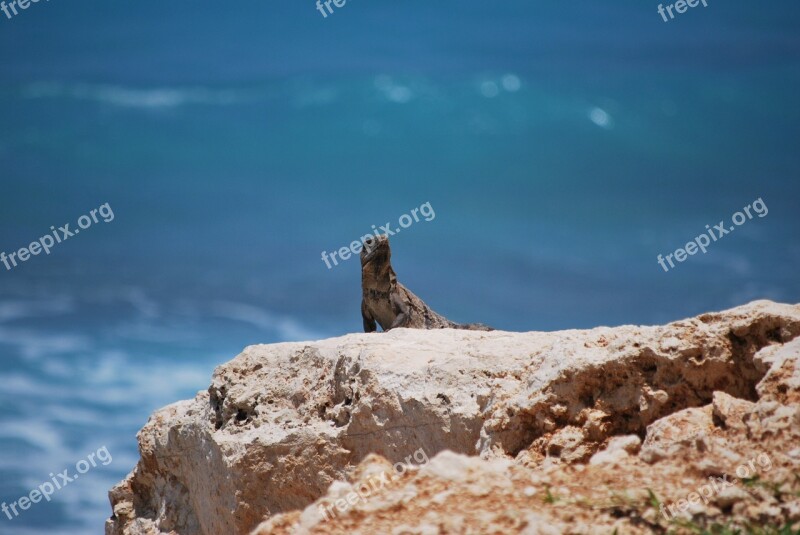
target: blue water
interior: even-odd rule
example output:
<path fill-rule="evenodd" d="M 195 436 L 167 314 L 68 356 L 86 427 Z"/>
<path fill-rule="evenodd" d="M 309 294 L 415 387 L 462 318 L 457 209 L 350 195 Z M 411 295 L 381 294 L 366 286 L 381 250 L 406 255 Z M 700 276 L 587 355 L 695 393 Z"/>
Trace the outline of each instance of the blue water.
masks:
<path fill-rule="evenodd" d="M 0 501 L 12 502 L 105 445 L 114 458 L 12 520 L 0 513 L 0 533 L 99 534 L 109 510 L 106 493 L 137 461 L 135 434 L 153 410 L 207 388 L 212 370 L 249 344 L 326 337 L 361 330 L 358 260 L 352 258 L 329 270 L 320 258 L 380 226 L 429 201 L 436 217 L 415 223 L 391 239 L 398 278 L 439 311 L 459 321 L 478 321 L 509 330 L 548 330 L 634 323 L 661 323 L 762 298 L 800 302 L 800 152 L 800 6 L 795 2 L 710 2 L 664 24 L 653 2 L 455 2 L 351 0 L 324 19 L 311 1 L 52 2 L 35 4 L 9 21 L 0 12 L 0 251 L 13 252 L 108 202 L 115 215 L 10 270 L 0 266 Z M 769 210 L 665 273 L 655 258 L 668 254 L 760 197 Z"/>

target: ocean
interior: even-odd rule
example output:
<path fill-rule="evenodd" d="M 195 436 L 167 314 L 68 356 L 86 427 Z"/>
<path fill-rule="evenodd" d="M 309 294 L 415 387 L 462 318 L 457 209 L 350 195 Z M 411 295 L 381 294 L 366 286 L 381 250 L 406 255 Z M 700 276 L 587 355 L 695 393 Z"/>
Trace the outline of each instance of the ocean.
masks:
<path fill-rule="evenodd" d="M 322 257 L 387 224 L 396 231 L 401 217 L 428 202 L 436 217 L 413 222 L 390 239 L 397 278 L 439 312 L 454 320 L 518 331 L 664 323 L 761 299 L 800 302 L 800 150 L 800 5 L 792 1 L 707 3 L 664 23 L 654 2 L 450 2 L 369 2 L 351 0 L 324 18 L 312 2 L 141 1 L 130 5 L 92 0 L 73 3 L 55 1 L 34 3 L 10 19 L 0 12 L 0 252 L 11 254 L 67 224 L 82 231 L 9 269 L 0 266 L 0 502 L 11 504 L 104 446 L 113 457 L 17 516 L 0 513 L 0 534 L 98 534 L 110 512 L 106 492 L 133 468 L 138 458 L 135 435 L 154 410 L 207 389 L 213 369 L 251 344 L 318 339 L 361 331 L 359 262 L 352 257 L 328 268 Z M 734 230 L 665 271 L 656 259 L 672 254 L 722 221 Z M 107 203 L 114 217 L 80 228 L 78 219 Z M 758 200 L 768 210 L 734 225 L 733 216 Z"/>

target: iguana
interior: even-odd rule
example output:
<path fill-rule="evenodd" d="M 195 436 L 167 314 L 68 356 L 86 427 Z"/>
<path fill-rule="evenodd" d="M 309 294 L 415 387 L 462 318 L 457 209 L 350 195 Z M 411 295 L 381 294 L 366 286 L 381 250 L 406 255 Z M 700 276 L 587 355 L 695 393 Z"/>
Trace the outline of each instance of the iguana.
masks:
<path fill-rule="evenodd" d="M 360 255 L 362 275 L 362 299 L 361 310 L 365 332 L 373 332 L 377 329 L 376 322 L 386 331 L 396 327 L 402 327 L 422 329 L 433 329 L 448 328 L 489 331 L 494 329 L 481 324 L 458 324 L 435 312 L 417 296 L 397 281 L 396 275 L 391 265 L 391 253 L 388 236 L 383 235 L 366 238 Z"/>

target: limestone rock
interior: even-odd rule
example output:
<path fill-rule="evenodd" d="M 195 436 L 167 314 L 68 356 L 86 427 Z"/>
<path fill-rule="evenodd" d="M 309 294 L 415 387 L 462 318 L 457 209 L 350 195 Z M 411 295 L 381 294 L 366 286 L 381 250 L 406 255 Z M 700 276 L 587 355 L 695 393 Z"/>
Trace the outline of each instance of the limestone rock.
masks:
<path fill-rule="evenodd" d="M 609 442 L 608 446 L 603 450 L 594 454 L 590 460 L 590 464 L 618 463 L 628 461 L 630 456 L 639 452 L 642 442 L 640 438 L 636 435 L 626 435 L 612 438 Z"/>
<path fill-rule="evenodd" d="M 356 334 L 315 342 L 253 346 L 215 370 L 209 391 L 157 411 L 138 435 L 141 459 L 133 472 L 110 492 L 113 514 L 106 526 L 106 534 L 245 534 L 258 527 L 259 533 L 574 533 L 663 531 L 669 519 L 679 516 L 710 522 L 715 520 L 788 522 L 797 516 L 795 474 L 800 466 L 800 405 L 798 381 L 800 306 L 758 301 L 735 309 L 654 327 L 627 326 L 547 333 L 525 333 L 395 329 L 387 333 Z M 732 482 L 738 491 L 723 492 L 719 481 Z M 589 462 L 599 451 L 613 462 Z"/>

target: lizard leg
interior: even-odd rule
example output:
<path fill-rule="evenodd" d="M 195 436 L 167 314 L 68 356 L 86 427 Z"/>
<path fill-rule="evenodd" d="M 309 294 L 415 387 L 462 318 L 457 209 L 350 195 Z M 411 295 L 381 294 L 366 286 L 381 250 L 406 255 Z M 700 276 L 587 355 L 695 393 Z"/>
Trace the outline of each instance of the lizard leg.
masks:
<path fill-rule="evenodd" d="M 375 332 L 377 329 L 376 322 L 369 313 L 369 311 L 367 310 L 365 301 L 362 299 L 361 309 L 362 317 L 363 321 L 364 331 L 368 333 L 371 332 Z"/>
<path fill-rule="evenodd" d="M 398 294 L 394 293 L 391 296 L 391 300 L 392 306 L 396 313 L 396 316 L 390 328 L 401 327 L 405 326 L 410 318 L 410 306 L 400 298 Z"/>

